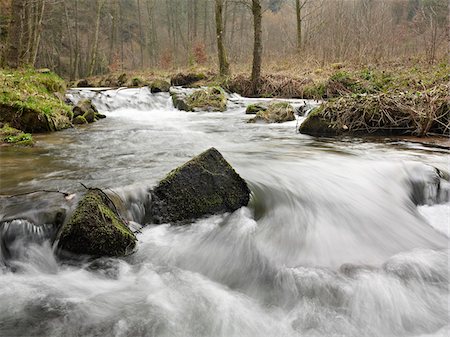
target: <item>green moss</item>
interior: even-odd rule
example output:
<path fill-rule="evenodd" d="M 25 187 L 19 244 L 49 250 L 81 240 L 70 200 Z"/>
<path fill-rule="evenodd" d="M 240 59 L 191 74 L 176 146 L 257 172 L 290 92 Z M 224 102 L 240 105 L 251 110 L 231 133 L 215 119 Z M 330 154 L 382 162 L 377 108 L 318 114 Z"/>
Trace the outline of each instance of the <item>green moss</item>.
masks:
<path fill-rule="evenodd" d="M 215 86 L 204 89 L 197 90 L 187 97 L 187 103 L 190 107 L 194 108 L 207 110 L 214 111 L 225 111 L 227 107 L 227 100 L 226 95 L 223 89 Z"/>
<path fill-rule="evenodd" d="M 0 121 L 7 122 L 13 126 L 20 129 L 31 132 L 36 132 L 53 131 L 54 127 L 60 128 L 69 127 L 70 123 L 71 108 L 53 94 L 55 92 L 64 93 L 66 88 L 63 80 L 53 73 L 39 73 L 32 70 L 27 70 L 13 71 L 0 69 Z M 58 117 L 66 117 L 65 122 Z M 31 114 L 36 116 L 27 116 Z M 54 122 L 58 119 L 58 123 Z"/>
<path fill-rule="evenodd" d="M 251 104 L 247 106 L 246 110 L 246 114 L 257 114 L 258 112 L 267 110 L 267 107 L 263 106 L 259 104 Z"/>
<path fill-rule="evenodd" d="M 114 206 L 102 191 L 93 189 L 86 194 L 79 203 L 75 211 L 68 221 L 61 230 L 58 244 L 61 249 L 78 254 L 98 256 L 122 256 L 130 253 L 135 246 L 136 240 L 135 236 L 113 209 Z"/>
<path fill-rule="evenodd" d="M 78 116 L 73 119 L 73 124 L 79 125 L 88 124 L 88 122 L 84 116 Z"/>
<path fill-rule="evenodd" d="M 295 120 L 294 111 L 292 105 L 286 102 L 272 102 L 266 110 L 262 110 L 257 112 L 256 116 L 248 121 L 250 123 L 254 123 L 258 121 L 262 121 L 268 123 L 281 123 L 289 121 Z"/>
<path fill-rule="evenodd" d="M 11 127 L 7 124 L 5 124 L 0 130 L 0 138 L 1 142 L 8 144 L 12 144 L 20 146 L 30 146 L 34 144 L 33 140 L 32 135 L 28 133 L 24 133 L 21 131 Z"/>

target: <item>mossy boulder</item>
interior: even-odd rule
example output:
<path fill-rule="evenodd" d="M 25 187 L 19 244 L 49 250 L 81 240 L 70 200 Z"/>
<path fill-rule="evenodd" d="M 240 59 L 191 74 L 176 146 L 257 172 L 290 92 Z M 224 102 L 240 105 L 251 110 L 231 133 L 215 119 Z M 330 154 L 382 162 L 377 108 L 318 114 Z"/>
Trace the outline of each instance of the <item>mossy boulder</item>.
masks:
<path fill-rule="evenodd" d="M 261 121 L 267 123 L 281 123 L 295 120 L 294 111 L 295 111 L 291 104 L 284 102 L 274 102 L 270 104 L 266 110 L 257 111 L 256 116 L 248 121 L 250 123 L 255 123 Z"/>
<path fill-rule="evenodd" d="M 78 204 L 74 212 L 70 217 L 67 223 L 63 225 L 58 236 L 58 248 L 63 251 L 81 255 L 100 256 L 124 256 L 129 254 L 134 250 L 136 243 L 136 237 L 126 224 L 117 211 L 116 207 L 109 197 L 102 191 L 98 189 L 90 189 L 83 197 Z"/>
<path fill-rule="evenodd" d="M 34 142 L 33 143 L 32 135 L 28 133 L 24 133 L 20 130 L 10 127 L 9 124 L 0 125 L 0 144 L 4 144 L 22 146 L 32 146 Z"/>
<path fill-rule="evenodd" d="M 88 123 L 92 123 L 99 119 L 107 117 L 104 115 L 100 114 L 95 106 L 90 99 L 85 99 L 78 102 L 73 108 L 73 117 L 74 115 L 73 124 L 84 124 L 85 119 Z M 83 117 L 84 120 L 79 118 L 77 117 Z"/>
<path fill-rule="evenodd" d="M 166 81 L 162 80 L 154 80 L 150 85 L 150 91 L 153 93 L 165 92 L 169 92 L 170 87 L 170 83 Z"/>
<path fill-rule="evenodd" d="M 317 108 L 310 112 L 310 113 L 303 123 L 300 125 L 299 130 L 300 133 L 315 136 L 335 136 L 341 133 L 341 131 L 323 115 L 323 106 L 318 108 Z"/>
<path fill-rule="evenodd" d="M 256 114 L 259 112 L 263 112 L 267 110 L 267 106 L 266 106 L 259 104 L 251 104 L 247 106 L 246 110 L 246 114 Z"/>
<path fill-rule="evenodd" d="M 188 96 L 186 93 L 175 91 L 170 91 L 171 99 L 172 97 L 173 106 L 177 109 L 183 111 L 194 111 L 194 108 L 187 103 Z"/>
<path fill-rule="evenodd" d="M 189 73 L 185 74 L 183 73 L 179 73 L 171 77 L 171 85 L 174 86 L 188 86 L 193 84 L 206 78 L 206 75 L 202 73 Z"/>
<path fill-rule="evenodd" d="M 78 116 L 74 118 L 72 122 L 73 124 L 78 125 L 88 124 L 88 122 L 84 116 Z"/>
<path fill-rule="evenodd" d="M 200 89 L 195 91 L 187 97 L 187 103 L 191 108 L 199 110 L 212 111 L 225 111 L 227 107 L 227 98 L 225 92 L 222 88 L 214 86 L 204 89 Z"/>
<path fill-rule="evenodd" d="M 122 74 L 118 76 L 117 81 L 117 82 L 119 86 L 123 86 L 127 82 L 128 78 L 126 73 L 122 73 Z"/>
<path fill-rule="evenodd" d="M 246 183 L 215 148 L 210 148 L 178 168 L 170 172 L 156 187 L 152 192 L 151 221 L 155 223 L 183 223 L 207 215 L 225 212 L 231 212 L 248 204 L 250 195 L 249 189 Z"/>

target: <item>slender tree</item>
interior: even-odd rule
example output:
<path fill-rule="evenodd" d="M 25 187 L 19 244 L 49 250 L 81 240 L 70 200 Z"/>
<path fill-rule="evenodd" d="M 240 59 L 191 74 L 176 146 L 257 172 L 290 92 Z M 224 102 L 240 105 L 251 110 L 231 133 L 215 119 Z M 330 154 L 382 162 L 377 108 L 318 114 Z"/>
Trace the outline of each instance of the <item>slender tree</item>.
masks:
<path fill-rule="evenodd" d="M 262 55 L 263 46 L 262 45 L 262 11 L 261 4 L 260 0 L 252 0 L 252 10 L 253 20 L 254 36 L 253 57 L 251 79 L 251 84 L 253 96 L 257 94 L 260 80 L 261 73 Z"/>
<path fill-rule="evenodd" d="M 228 64 L 224 42 L 224 38 L 223 15 L 223 0 L 215 0 L 215 12 L 216 30 L 217 44 L 218 52 L 219 68 L 219 72 L 220 76 L 228 76 L 230 73 L 229 62 Z"/>

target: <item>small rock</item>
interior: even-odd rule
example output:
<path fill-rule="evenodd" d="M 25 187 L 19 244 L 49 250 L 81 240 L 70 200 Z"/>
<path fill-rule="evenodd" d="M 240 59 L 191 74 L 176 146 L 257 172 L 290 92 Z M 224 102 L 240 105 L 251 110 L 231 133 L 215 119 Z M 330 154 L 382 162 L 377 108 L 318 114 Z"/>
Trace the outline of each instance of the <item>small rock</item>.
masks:
<path fill-rule="evenodd" d="M 76 118 L 75 116 L 72 122 L 72 123 L 77 125 L 88 124 L 88 122 L 84 116 L 77 116 Z"/>
<path fill-rule="evenodd" d="M 261 111 L 265 111 L 267 110 L 267 106 L 264 106 L 260 104 L 251 104 L 247 106 L 246 110 L 246 114 L 256 114 Z"/>
<path fill-rule="evenodd" d="M 257 112 L 255 117 L 249 120 L 248 123 L 253 123 L 261 121 L 268 123 L 281 123 L 295 120 L 294 109 L 291 104 L 284 102 L 275 102 L 270 104 L 266 110 L 261 111 Z"/>
<path fill-rule="evenodd" d="M 187 73 L 189 74 L 178 73 L 171 78 L 171 85 L 174 86 L 187 86 L 204 79 L 206 78 L 206 75 L 201 73 Z"/>

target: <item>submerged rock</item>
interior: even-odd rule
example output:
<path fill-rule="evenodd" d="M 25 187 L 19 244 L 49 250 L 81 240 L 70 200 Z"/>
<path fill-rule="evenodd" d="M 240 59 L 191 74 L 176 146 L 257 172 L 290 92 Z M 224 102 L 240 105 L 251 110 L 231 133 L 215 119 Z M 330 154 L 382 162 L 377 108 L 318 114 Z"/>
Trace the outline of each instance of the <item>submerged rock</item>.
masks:
<path fill-rule="evenodd" d="M 152 192 L 151 220 L 156 223 L 177 223 L 184 222 L 207 215 L 225 212 L 231 212 L 249 203 L 250 191 L 246 183 L 214 147 L 204 152 L 168 174 Z"/>
<path fill-rule="evenodd" d="M 281 123 L 295 120 L 294 109 L 291 104 L 284 102 L 272 102 L 266 110 L 261 110 L 256 113 L 256 116 L 248 121 L 249 123 L 253 123 L 261 121 L 268 123 Z"/>
<path fill-rule="evenodd" d="M 114 204 L 108 196 L 102 191 L 98 189 L 90 189 L 88 193 L 82 198 L 74 212 L 67 223 L 61 228 L 59 236 L 58 246 L 61 250 L 81 255 L 102 256 L 123 256 L 132 252 L 136 244 L 136 237 L 121 218 Z"/>

